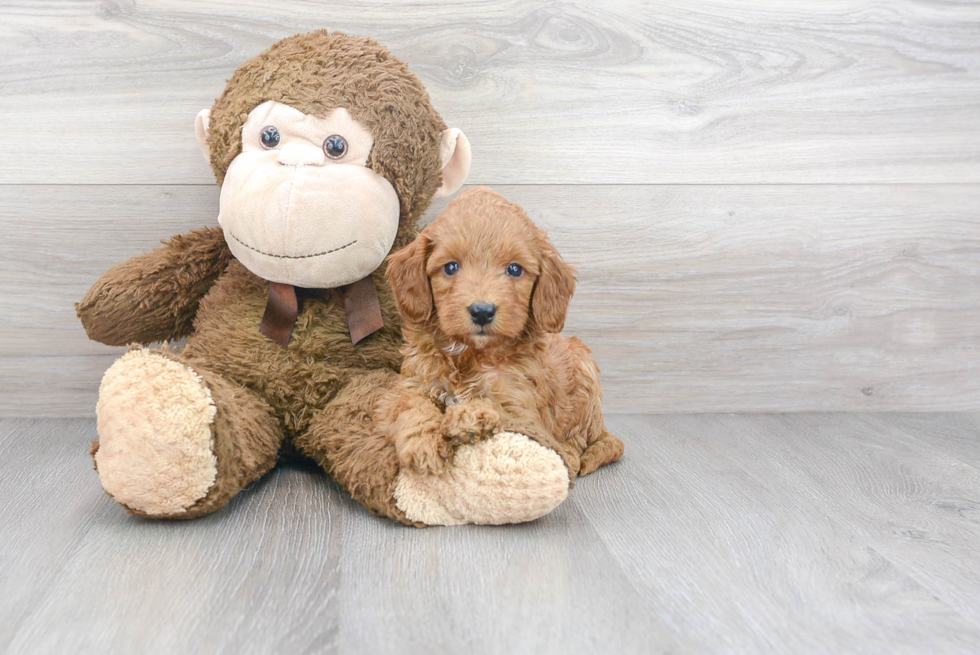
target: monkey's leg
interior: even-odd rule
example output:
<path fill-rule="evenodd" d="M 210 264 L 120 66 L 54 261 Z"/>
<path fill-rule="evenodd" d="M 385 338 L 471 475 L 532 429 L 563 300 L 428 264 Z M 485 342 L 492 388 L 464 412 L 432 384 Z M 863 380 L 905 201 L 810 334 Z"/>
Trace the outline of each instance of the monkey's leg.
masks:
<path fill-rule="evenodd" d="M 399 471 L 399 466 L 394 446 L 386 437 L 372 430 L 374 408 L 383 395 L 398 382 L 398 375 L 390 370 L 379 370 L 357 375 L 344 387 L 330 403 L 313 418 L 307 431 L 295 439 L 294 443 L 300 452 L 316 461 L 353 497 L 373 513 L 407 523 L 412 523 L 394 504 L 394 490 Z"/>
<path fill-rule="evenodd" d="M 374 406 L 399 377 L 391 371 L 375 371 L 356 376 L 312 422 L 309 430 L 295 441 L 301 452 L 314 459 L 359 502 L 372 512 L 411 525 L 503 524 L 530 521 L 546 514 L 559 505 L 568 495 L 569 476 L 561 456 L 519 433 L 500 433 L 478 443 L 459 446 L 445 472 L 437 475 L 416 474 L 399 468 L 394 444 L 373 429 Z"/>
<path fill-rule="evenodd" d="M 114 363 L 103 377 L 97 409 L 99 440 L 93 444 L 93 456 L 104 490 L 130 512 L 153 518 L 191 518 L 207 514 L 224 506 L 239 490 L 268 471 L 275 463 L 283 434 L 271 407 L 250 391 L 199 367 L 191 369 L 178 355 L 135 348 Z"/>

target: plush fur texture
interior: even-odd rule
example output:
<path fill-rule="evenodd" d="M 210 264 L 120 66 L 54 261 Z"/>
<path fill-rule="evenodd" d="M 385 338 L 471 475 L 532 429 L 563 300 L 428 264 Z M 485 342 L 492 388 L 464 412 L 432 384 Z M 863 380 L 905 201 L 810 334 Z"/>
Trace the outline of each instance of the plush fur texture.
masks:
<path fill-rule="evenodd" d="M 89 337 L 113 345 L 187 338 L 182 352 L 137 350 L 118 366 L 120 384 L 106 384 L 100 396 L 100 421 L 113 426 L 92 449 L 102 480 L 123 480 L 115 499 L 133 513 L 160 518 L 191 518 L 213 512 L 228 503 L 238 491 L 270 470 L 281 453 L 297 452 L 318 462 L 357 500 L 374 513 L 420 527 L 431 514 L 465 522 L 467 510 L 499 522 L 543 513 L 557 506 L 568 492 L 514 474 L 496 477 L 475 474 L 439 489 L 417 484 L 407 514 L 394 498 L 402 470 L 393 444 L 372 426 L 376 404 L 397 381 L 402 341 L 400 317 L 383 266 L 373 273 L 385 326 L 353 346 L 340 293 L 298 293 L 302 302 L 288 346 L 282 346 L 259 332 L 270 286 L 231 255 L 221 229 L 206 229 L 175 237 L 158 249 L 118 265 L 102 276 L 76 307 Z M 400 211 L 395 248 L 414 238 L 417 222 L 437 190 L 458 189 L 468 168 L 469 148 L 462 134 L 449 131 L 431 105 L 425 89 L 409 69 L 373 40 L 320 31 L 285 39 L 240 67 L 210 111 L 199 116 L 198 135 L 205 140 L 218 184 L 241 149 L 242 125 L 254 107 L 268 101 L 279 101 L 320 119 L 341 106 L 370 131 L 374 141 L 366 164 L 396 189 Z M 482 467 L 545 471 L 562 445 L 537 436 L 548 447 L 521 451 L 528 462 L 514 463 L 514 449 L 488 450 Z M 441 187 L 441 169 L 451 143 L 463 144 L 462 158 L 450 157 L 452 184 Z M 513 490 L 528 487 L 538 489 L 530 509 L 514 501 Z M 440 497 L 450 489 L 472 494 L 470 501 Z M 209 398 L 210 423 L 183 404 L 201 411 L 204 398 Z M 137 450 L 111 449 L 110 442 L 139 445 Z M 209 430 L 212 460 L 203 452 Z M 176 427 L 166 422 L 175 417 L 188 419 Z M 182 457 L 188 449 L 203 457 Z M 182 485 L 184 490 L 176 495 L 168 489 Z"/>
<path fill-rule="evenodd" d="M 370 130 L 375 141 L 367 166 L 392 182 L 401 204 L 402 236 L 412 232 L 417 218 L 424 213 L 441 181 L 440 137 L 447 126 L 432 106 L 427 91 L 405 63 L 393 57 L 385 47 L 373 40 L 319 29 L 310 33 L 284 39 L 237 69 L 211 111 L 208 140 L 212 165 L 217 181 L 221 184 L 228 167 L 241 150 L 241 129 L 244 119 L 252 109 L 269 100 L 279 101 L 307 114 L 324 117 L 337 106 L 347 108 L 352 117 Z"/>
<path fill-rule="evenodd" d="M 385 178 L 366 166 L 374 140 L 365 127 L 356 123 L 344 108 L 337 108 L 325 119 L 307 115 L 279 102 L 269 101 L 254 109 L 242 129 L 243 149 L 225 174 L 222 184 L 218 219 L 233 255 L 256 275 L 270 281 L 310 288 L 330 288 L 353 283 L 372 273 L 387 256 L 400 227 L 400 203 L 393 186 Z M 338 161 L 327 157 L 321 140 L 333 134 L 343 135 L 346 150 Z M 271 124 L 279 136 L 274 149 L 262 145 L 262 134 Z"/>
<path fill-rule="evenodd" d="M 487 188 L 465 190 L 413 243 L 390 258 L 388 274 L 399 307 L 405 319 L 402 376 L 398 384 L 381 402 L 376 419 L 377 430 L 390 438 L 402 466 L 420 473 L 442 473 L 454 445 L 484 438 L 498 430 L 514 431 L 531 437 L 562 455 L 572 480 L 622 456 L 623 443 L 606 430 L 603 419 L 598 369 L 581 340 L 559 336 L 575 284 L 574 272 L 522 209 Z M 482 324 L 473 316 L 474 306 L 491 305 L 495 311 L 492 322 Z"/>
<path fill-rule="evenodd" d="M 180 354 L 159 351 L 200 378 L 218 410 L 210 426 L 217 473 L 207 494 L 183 510 L 172 511 L 176 504 L 157 516 L 187 518 L 214 511 L 275 464 L 279 451 L 292 445 L 336 473 L 337 480 L 372 511 L 411 523 L 394 504 L 393 493 L 398 471 L 394 458 L 382 445 L 355 441 L 369 429 L 373 402 L 380 385 L 393 378 L 400 365 L 400 320 L 382 267 L 374 273 L 385 326 L 355 346 L 351 344 L 340 294 L 304 298 L 289 346 L 283 347 L 258 332 L 268 295 L 268 282 L 254 275 L 232 257 L 220 229 L 206 229 L 175 237 L 160 248 L 120 264 L 101 277 L 76 308 L 89 337 L 113 345 L 186 338 L 186 346 Z M 214 173 L 220 184 L 231 160 L 240 152 L 242 123 L 253 108 L 269 100 L 280 101 L 315 116 L 324 116 L 342 106 L 373 133 L 374 143 L 367 164 L 397 189 L 401 211 L 397 243 L 409 241 L 440 182 L 440 137 L 446 125 L 432 107 L 423 85 L 403 64 L 373 40 L 319 31 L 283 40 L 245 64 L 235 73 L 212 108 L 208 140 Z M 133 425 L 146 421 L 155 404 L 133 402 L 118 420 Z M 101 476 L 115 477 L 122 468 L 99 456 L 97 444 L 94 452 Z M 149 381 L 127 391 L 135 397 L 156 392 Z M 148 514 L 136 506 L 127 506 L 132 512 Z"/>
<path fill-rule="evenodd" d="M 135 257 L 116 266 L 101 276 L 75 307 L 90 338 L 109 345 L 123 346 L 133 342 L 142 343 L 182 339 L 190 333 L 200 301 L 228 265 L 232 257 L 220 228 L 208 228 L 173 237 L 161 249 Z"/>
<path fill-rule="evenodd" d="M 430 525 L 457 525 L 465 523 L 492 525 L 530 521 L 545 515 L 566 498 L 569 490 L 568 473 L 563 460 L 555 451 L 544 447 L 525 436 L 511 432 L 501 432 L 468 448 L 458 450 L 451 466 L 439 475 L 417 474 L 403 468 L 394 491 L 397 506 L 411 519 Z"/>
<path fill-rule="evenodd" d="M 211 425 L 217 412 L 210 390 L 194 371 L 166 357 L 138 348 L 129 352 L 112 366 L 103 377 L 97 411 L 100 440 L 95 459 L 100 471 L 103 487 L 118 502 L 148 515 L 164 515 L 182 512 L 206 495 L 217 477 L 217 460 L 212 451 Z M 147 407 L 152 407 L 150 412 L 139 411 Z"/>
<path fill-rule="evenodd" d="M 103 382 L 98 409 L 100 440 L 93 443 L 92 454 L 107 493 L 133 514 L 156 518 L 188 519 L 208 514 L 226 505 L 240 489 L 268 472 L 276 462 L 283 434 L 273 409 L 252 392 L 203 369 L 194 370 L 165 346 L 157 352 L 135 347 L 108 370 Z M 215 465 L 196 465 L 187 458 L 186 452 L 198 444 L 187 438 L 189 422 L 176 420 L 187 413 L 198 393 L 206 396 L 210 404 L 207 447 Z M 172 489 L 186 489 L 195 479 L 202 479 L 206 476 L 211 482 L 194 494 L 183 493 L 179 503 Z M 119 451 L 121 446 L 127 460 L 104 456 L 103 449 L 109 447 Z M 114 493 L 119 485 L 107 481 L 115 477 L 126 481 L 126 494 Z M 186 381 L 176 389 L 166 388 L 181 381 Z M 126 385 L 126 390 L 110 388 L 117 384 Z M 162 366 L 159 360 L 165 360 L 170 365 Z M 166 375 L 158 375 L 162 367 Z M 154 503 L 147 506 L 147 497 Z M 197 462 L 205 464 L 203 456 Z"/>

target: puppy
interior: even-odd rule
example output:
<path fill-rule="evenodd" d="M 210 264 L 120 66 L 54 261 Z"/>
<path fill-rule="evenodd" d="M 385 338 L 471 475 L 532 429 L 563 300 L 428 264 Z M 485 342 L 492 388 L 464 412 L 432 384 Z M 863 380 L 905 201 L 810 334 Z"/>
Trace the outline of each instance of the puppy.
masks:
<path fill-rule="evenodd" d="M 387 273 L 402 318 L 404 340 L 401 382 L 379 403 L 375 427 L 392 440 L 401 464 L 421 473 L 439 473 L 451 459 L 454 445 L 485 438 L 499 430 L 519 432 L 560 453 L 572 479 L 619 459 L 625 449 L 622 442 L 605 429 L 597 367 L 583 341 L 560 336 L 575 283 L 574 272 L 520 207 L 487 188 L 473 188 L 462 193 L 411 244 L 390 257 Z"/>

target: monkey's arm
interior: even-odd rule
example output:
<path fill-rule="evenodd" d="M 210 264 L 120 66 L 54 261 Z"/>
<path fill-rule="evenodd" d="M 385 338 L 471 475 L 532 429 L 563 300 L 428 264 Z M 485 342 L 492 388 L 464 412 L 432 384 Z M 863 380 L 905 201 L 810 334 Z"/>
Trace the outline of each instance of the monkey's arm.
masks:
<path fill-rule="evenodd" d="M 137 256 L 114 267 L 101 276 L 76 306 L 77 313 L 89 337 L 108 345 L 126 345 L 133 342 L 145 344 L 157 341 L 179 339 L 190 332 L 199 301 L 228 264 L 231 254 L 220 228 L 208 228 L 173 237 L 162 246 L 148 253 Z"/>

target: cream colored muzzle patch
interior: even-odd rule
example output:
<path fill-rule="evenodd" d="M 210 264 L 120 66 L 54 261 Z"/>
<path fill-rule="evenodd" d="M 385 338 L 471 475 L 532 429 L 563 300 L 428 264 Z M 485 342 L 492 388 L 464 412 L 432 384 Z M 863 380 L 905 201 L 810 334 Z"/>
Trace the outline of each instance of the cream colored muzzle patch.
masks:
<path fill-rule="evenodd" d="M 456 451 L 452 465 L 441 475 L 418 475 L 405 470 L 400 473 L 394 494 L 397 505 L 410 520 L 432 525 L 489 524 L 494 525 L 531 521 L 549 513 L 564 501 L 568 494 L 569 482 L 568 472 L 559 455 L 523 435 L 510 432 L 501 432 L 488 439 L 472 445 L 460 446 Z"/>
<path fill-rule="evenodd" d="M 108 369 L 102 380 L 97 408 L 99 447 L 95 457 L 98 471 L 104 489 L 119 503 L 149 515 L 166 515 L 182 512 L 207 494 L 217 477 L 217 461 L 212 449 L 211 425 L 217 412 L 209 389 L 193 370 L 182 364 L 145 349 L 129 351 Z"/>
<path fill-rule="evenodd" d="M 387 179 L 366 166 L 374 143 L 371 133 L 343 108 L 336 108 L 323 117 L 310 116 L 280 102 L 270 101 L 252 109 L 242 129 L 242 149 L 228 167 L 222 184 L 218 219 L 232 253 L 254 274 L 269 281 L 309 288 L 327 288 L 349 284 L 366 277 L 378 268 L 391 249 L 399 226 L 400 202 L 394 189 Z M 343 144 L 342 155 L 329 148 L 328 144 Z"/>
<path fill-rule="evenodd" d="M 245 154 L 239 155 L 229 167 L 221 192 L 219 222 L 231 251 L 251 272 L 266 280 L 310 288 L 328 288 L 353 283 L 376 270 L 390 250 L 397 232 L 400 212 L 397 195 L 386 179 L 366 167 L 346 166 L 286 166 L 275 164 L 270 168 L 256 166 L 249 171 L 255 160 L 270 155 L 257 152 L 254 158 Z"/>

